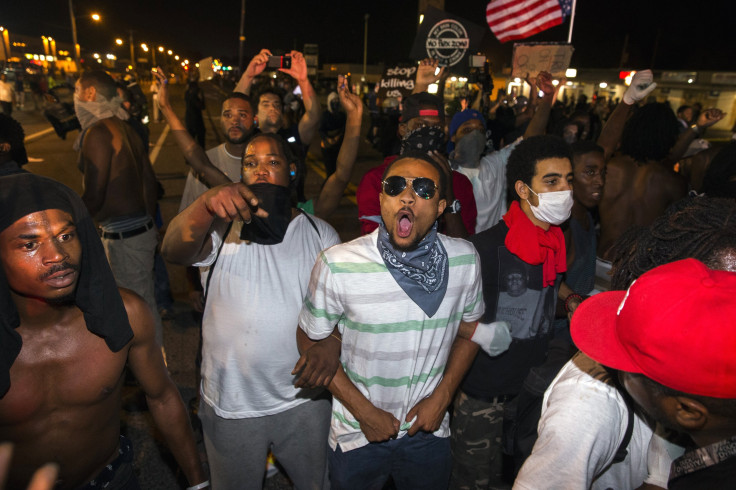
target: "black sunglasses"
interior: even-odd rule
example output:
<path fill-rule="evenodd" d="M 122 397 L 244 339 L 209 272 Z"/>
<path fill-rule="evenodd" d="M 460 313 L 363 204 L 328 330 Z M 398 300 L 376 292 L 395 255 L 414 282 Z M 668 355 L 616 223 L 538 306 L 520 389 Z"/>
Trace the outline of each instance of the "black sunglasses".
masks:
<path fill-rule="evenodd" d="M 430 199 L 434 197 L 438 185 L 431 179 L 423 177 L 413 178 L 407 178 L 400 176 L 389 176 L 382 183 L 384 193 L 390 196 L 396 196 L 405 190 L 409 183 L 412 189 L 417 196 L 424 199 Z"/>

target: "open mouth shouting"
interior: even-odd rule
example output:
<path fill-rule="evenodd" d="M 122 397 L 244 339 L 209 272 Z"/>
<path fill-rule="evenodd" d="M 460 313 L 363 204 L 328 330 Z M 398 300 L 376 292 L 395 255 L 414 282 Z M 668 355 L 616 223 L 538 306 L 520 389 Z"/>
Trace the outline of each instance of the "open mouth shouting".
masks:
<path fill-rule="evenodd" d="M 414 215 L 412 211 L 408 209 L 401 209 L 397 214 L 397 218 L 396 231 L 398 236 L 402 238 L 408 238 L 412 231 L 414 224 L 415 219 Z"/>

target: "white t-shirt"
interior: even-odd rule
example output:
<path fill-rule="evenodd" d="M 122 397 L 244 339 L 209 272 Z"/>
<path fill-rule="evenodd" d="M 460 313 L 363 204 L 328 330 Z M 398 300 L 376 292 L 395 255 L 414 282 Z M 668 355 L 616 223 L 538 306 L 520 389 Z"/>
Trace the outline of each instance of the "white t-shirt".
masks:
<path fill-rule="evenodd" d="M 507 211 L 506 200 L 506 167 L 510 155 L 521 139 L 516 142 L 481 158 L 478 168 L 457 167 L 457 171 L 465 175 L 471 182 L 476 203 L 477 213 L 475 233 L 479 233 L 495 225 Z"/>
<path fill-rule="evenodd" d="M 225 143 L 206 151 L 207 156 L 213 165 L 224 173 L 231 181 L 236 182 L 241 181 L 241 159 L 240 155 L 232 155 L 225 149 Z M 183 210 L 198 198 L 202 194 L 210 188 L 197 178 L 192 170 L 190 170 L 187 177 L 179 209 L 179 213 Z"/>
<path fill-rule="evenodd" d="M 311 269 L 321 250 L 339 243 L 339 237 L 330 225 L 315 217 L 310 217 L 319 230 L 319 235 L 304 214 L 299 214 L 290 223 L 283 241 L 275 245 L 263 245 L 241 241 L 239 237 L 243 222 L 234 223 L 217 261 L 210 281 L 203 321 L 202 378 L 201 391 L 203 400 L 211 406 L 220 417 L 233 419 L 271 415 L 285 411 L 309 400 L 314 392 L 293 388 L 294 377 L 290 374 L 299 357 L 296 342 L 297 319 L 307 290 Z M 214 260 L 222 238 L 212 233 L 213 250 L 208 258 L 195 265 L 202 267 L 202 282 L 205 287 L 209 266 Z"/>
<path fill-rule="evenodd" d="M 360 392 L 376 407 L 393 414 L 402 423 L 398 437 L 403 437 L 412 424 L 405 420 L 408 412 L 419 402 L 431 394 L 440 382 L 461 320 L 469 322 L 477 320 L 484 311 L 479 257 L 471 243 L 437 234 L 448 254 L 448 284 L 444 298 L 437 312 L 430 318 L 401 288 L 386 267 L 377 247 L 377 230 L 370 234 L 323 252 L 314 267 L 307 297 L 299 317 L 299 326 L 314 340 L 327 337 L 338 322 L 342 337 L 341 362 L 348 377 Z M 368 445 L 356 418 L 334 397 L 329 443 L 333 450 L 339 445 L 344 452 Z M 449 437 L 449 416 L 446 412 L 439 430 L 433 434 L 439 437 Z"/>
<path fill-rule="evenodd" d="M 628 408 L 620 392 L 606 381 L 608 374 L 601 366 L 580 352 L 563 367 L 545 393 L 538 428 L 538 437 L 531 454 L 523 465 L 514 484 L 514 489 L 538 490 L 542 488 L 550 490 L 597 489 L 627 490 L 639 487 L 648 476 L 647 461 L 649 444 L 652 437 L 652 428 L 634 411 L 634 425 L 631 439 L 627 449 L 628 453 L 624 461 L 612 464 L 615 455 L 625 435 L 628 423 Z"/>

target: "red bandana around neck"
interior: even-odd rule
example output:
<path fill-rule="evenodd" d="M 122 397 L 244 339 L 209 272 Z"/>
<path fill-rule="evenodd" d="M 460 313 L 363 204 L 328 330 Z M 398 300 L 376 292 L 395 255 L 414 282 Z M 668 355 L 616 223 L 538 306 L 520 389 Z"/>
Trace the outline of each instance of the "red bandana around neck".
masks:
<path fill-rule="evenodd" d="M 554 285 L 557 274 L 566 272 L 566 251 L 563 233 L 559 226 L 551 225 L 547 231 L 533 224 L 520 207 L 518 201 L 514 201 L 503 218 L 509 229 L 505 239 L 505 245 L 509 251 L 525 262 L 531 265 L 543 264 L 543 287 Z"/>

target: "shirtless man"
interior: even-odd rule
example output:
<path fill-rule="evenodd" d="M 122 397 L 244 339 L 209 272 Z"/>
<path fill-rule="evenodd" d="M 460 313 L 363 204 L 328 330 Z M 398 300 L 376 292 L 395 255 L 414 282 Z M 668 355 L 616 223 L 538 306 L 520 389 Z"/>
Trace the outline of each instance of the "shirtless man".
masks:
<path fill-rule="evenodd" d="M 617 238 L 631 226 L 647 226 L 663 213 L 669 205 L 685 196 L 688 190 L 687 181 L 673 170 L 674 163 L 682 156 L 689 145 L 704 129 L 720 121 L 724 115 L 719 109 L 710 109 L 703 112 L 693 126 L 678 137 L 677 121 L 671 109 L 664 104 L 653 103 L 643 106 L 626 122 L 621 139 L 620 153 L 615 154 L 608 163 L 605 187 L 599 207 L 601 226 L 601 234 L 598 246 L 598 257 L 609 261 L 610 250 Z M 612 113 L 625 120 L 632 106 L 624 102 Z M 608 151 L 607 145 L 601 144 Z"/>
<path fill-rule="evenodd" d="M 145 302 L 134 293 L 116 286 L 92 222 L 82 202 L 74 192 L 55 181 L 30 174 L 20 174 L 0 178 L 0 332 L 0 440 L 15 444 L 15 455 L 9 477 L 9 488 L 23 488 L 35 469 L 48 462 L 56 462 L 60 466 L 58 489 L 73 489 L 86 484 L 110 489 L 137 487 L 131 464 L 132 458 L 130 443 L 120 436 L 120 419 L 122 375 L 127 362 L 146 395 L 151 414 L 190 483 L 197 484 L 204 480 L 188 417 L 176 386 L 169 377 L 154 335 L 153 317 Z"/>
<path fill-rule="evenodd" d="M 131 126 L 125 123 L 127 115 L 121 107 L 114 80 L 103 71 L 90 71 L 82 74 L 76 85 L 75 97 L 75 111 L 82 127 L 79 144 L 81 169 L 84 173 L 84 190 L 82 198 L 90 213 L 102 230 L 102 242 L 118 286 L 133 290 L 145 299 L 153 311 L 156 328 L 156 340 L 162 344 L 162 328 L 155 301 L 153 270 L 154 255 L 158 240 L 152 217 L 155 215 L 156 197 L 156 181 L 146 148 Z"/>

